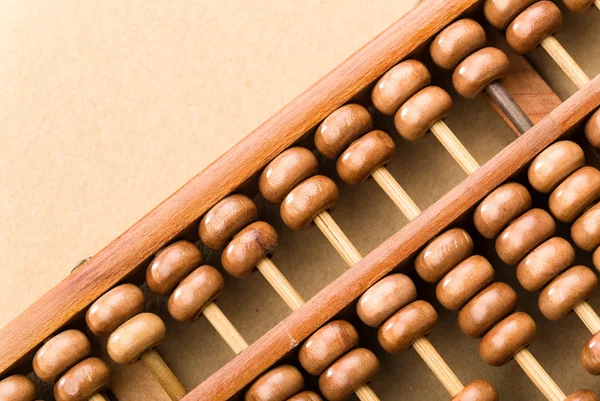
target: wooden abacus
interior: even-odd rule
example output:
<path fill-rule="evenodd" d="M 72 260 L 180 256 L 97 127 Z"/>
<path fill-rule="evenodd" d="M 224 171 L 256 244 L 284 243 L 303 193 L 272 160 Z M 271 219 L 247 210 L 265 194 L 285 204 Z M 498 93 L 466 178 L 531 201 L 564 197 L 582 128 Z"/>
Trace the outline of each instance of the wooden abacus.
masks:
<path fill-rule="evenodd" d="M 102 400 L 110 396 L 110 367 L 103 359 L 89 354 L 106 350 L 108 362 L 127 365 L 141 360 L 171 400 L 224 400 L 241 395 L 248 401 L 345 399 L 353 394 L 363 401 L 381 399 L 369 384 L 381 368 L 377 346 L 361 342 L 357 325 L 378 328 L 377 343 L 392 355 L 413 348 L 454 401 L 499 399 L 497 386 L 473 372 L 455 372 L 427 336 L 435 330 L 442 308 L 458 312 L 458 327 L 466 336 L 478 338 L 480 358 L 490 366 L 502 366 L 514 359 L 545 398 L 552 401 L 597 401 L 594 391 L 570 389 L 568 397 L 529 349 L 539 335 L 534 318 L 521 310 L 515 287 L 496 281 L 496 256 L 506 265 L 516 265 L 516 277 L 525 290 L 539 293 L 539 309 L 544 317 L 557 321 L 573 310 L 593 335 L 580 351 L 581 364 L 591 375 L 600 375 L 600 318 L 587 301 L 599 284 L 593 269 L 574 263 L 579 250 L 600 270 L 600 171 L 600 159 L 595 149 L 600 147 L 600 77 L 590 79 L 553 35 L 562 23 L 562 11 L 551 1 L 484 0 L 426 0 L 302 94 L 67 277 L 0 332 L 0 397 L 10 401 L 35 400 L 35 384 L 24 375 L 33 370 L 38 378 L 53 385 L 54 398 L 67 401 Z M 237 355 L 188 393 L 155 348 L 164 341 L 167 329 L 161 317 L 146 310 L 146 297 L 137 284 L 143 281 L 150 291 L 167 298 L 168 316 L 179 322 L 193 322 L 202 314 Z M 278 206 L 281 222 L 294 231 L 317 226 L 349 268 L 307 301 L 270 257 L 279 245 L 279 234 L 256 205 L 260 198 Z M 422 212 L 386 166 L 393 161 L 396 141 L 416 141 L 431 131 L 468 177 Z M 340 199 L 337 179 L 354 186 L 372 178 L 410 222 L 363 257 L 330 213 Z M 228 288 L 219 269 L 203 262 L 203 246 L 219 254 L 221 267 L 231 276 L 242 280 L 257 269 L 292 313 L 250 345 L 215 301 Z M 444 120 L 454 105 L 451 94 L 442 88 L 444 75 L 452 81 L 448 89 L 469 100 L 484 96 L 520 137 L 481 167 Z M 551 109 L 535 125 L 503 80 L 529 84 L 540 76 L 511 76 L 511 60 L 529 66 L 518 53 L 528 53 L 541 45 L 579 90 Z M 599 0 L 564 1 L 569 10 L 598 14 Z M 320 158 L 335 161 L 335 176 L 319 175 Z M 436 284 L 434 300 L 422 299 L 420 285 Z M 484 255 L 480 244 L 495 238 L 495 252 Z M 568 225 L 570 239 L 556 229 Z M 545 194 L 549 212 L 539 207 Z M 505 30 L 505 43 L 494 30 Z M 420 281 L 415 285 L 412 266 Z"/>

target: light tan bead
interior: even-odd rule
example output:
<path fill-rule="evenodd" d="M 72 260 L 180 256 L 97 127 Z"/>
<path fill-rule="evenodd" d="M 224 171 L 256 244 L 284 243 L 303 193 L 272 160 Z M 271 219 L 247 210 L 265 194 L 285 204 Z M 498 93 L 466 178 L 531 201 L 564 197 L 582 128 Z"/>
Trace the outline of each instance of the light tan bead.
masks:
<path fill-rule="evenodd" d="M 402 105 L 405 102 L 414 94 L 430 84 L 431 80 L 431 76 L 428 70 L 424 64 L 416 60 L 406 60 L 401 62 L 384 74 L 377 83 L 373 89 L 372 98 L 373 103 L 377 110 L 386 115 L 394 115 Z"/>
<path fill-rule="evenodd" d="M 379 371 L 380 367 L 376 356 L 370 351 L 364 348 L 357 348 L 342 357 L 327 369 L 319 378 L 319 388 L 327 400 L 332 401 L 342 401 L 356 391 L 356 389 L 370 381 Z"/>
<path fill-rule="evenodd" d="M 282 203 L 280 209 L 281 216 L 285 224 L 292 229 L 304 229 L 309 228 L 314 219 L 322 212 L 333 209 L 337 204 L 339 197 L 339 191 L 336 184 L 330 179 L 322 175 L 316 175 L 304 181 L 288 194 Z"/>
<path fill-rule="evenodd" d="M 289 398 L 287 401 L 322 401 L 322 398 L 317 394 L 311 391 L 304 391 L 302 392 L 297 394 Z"/>
<path fill-rule="evenodd" d="M 394 121 L 397 131 L 404 139 L 412 141 L 416 140 L 424 136 L 432 125 L 445 117 L 452 107 L 452 99 L 444 89 L 436 86 L 428 86 L 418 92 L 404 103 L 395 115 Z"/>
<path fill-rule="evenodd" d="M 245 278 L 254 270 L 259 260 L 273 253 L 278 245 L 278 237 L 274 228 L 266 222 L 259 221 L 249 225 L 237 234 L 227 246 L 221 256 L 222 267 L 232 276 L 238 278 Z"/>
<path fill-rule="evenodd" d="M 398 310 L 416 299 L 417 293 L 416 288 L 412 280 L 407 275 L 396 273 L 383 278 L 367 290 L 359 299 L 356 307 L 358 316 L 366 324 L 372 327 L 378 327 L 388 318 Z"/>
<path fill-rule="evenodd" d="M 334 160 L 355 140 L 364 134 L 372 130 L 373 126 L 371 115 L 364 107 L 357 104 L 348 104 L 339 108 L 330 115 L 320 124 L 315 133 L 314 141 L 319 152 L 329 159 Z"/>
<path fill-rule="evenodd" d="M 453 228 L 441 234 L 428 244 L 420 253 L 415 261 L 415 270 L 423 280 L 431 284 L 438 282 L 442 277 L 454 267 L 472 254 L 473 250 L 473 242 L 470 236 L 465 230 L 458 228 Z"/>
<path fill-rule="evenodd" d="M 453 23 L 440 32 L 430 45 L 430 51 L 431 57 L 435 64 L 441 68 L 448 69 L 452 69 L 465 58 L 470 54 L 480 49 L 485 45 L 486 39 L 486 35 L 481 25 L 477 22 L 468 18 L 464 18 Z"/>
<path fill-rule="evenodd" d="M 378 332 L 378 338 L 380 343 L 385 350 L 391 353 L 398 353 L 407 349 L 418 339 L 429 333 L 433 328 L 437 322 L 438 316 L 434 308 L 427 302 L 421 300 L 417 300 L 406 306 L 401 309 L 389 318 L 380 328 Z"/>
<path fill-rule="evenodd" d="M 164 248 L 153 260 L 146 271 L 146 281 L 150 289 L 154 292 L 163 296 L 168 295 L 179 282 L 193 270 L 199 266 L 202 260 L 202 256 L 200 250 L 192 243 L 188 241 L 177 241 Z"/>
<path fill-rule="evenodd" d="M 436 288 L 436 295 L 440 303 L 446 308 L 450 310 L 458 310 L 475 295 L 493 281 L 494 275 L 494 270 L 490 263 L 483 257 L 479 255 L 474 255 L 463 261 L 449 272 L 438 284 Z"/>
<path fill-rule="evenodd" d="M 521 214 L 530 209 L 532 203 L 532 199 L 528 190 L 522 184 L 511 182 L 502 185 L 490 193 L 477 207 L 474 213 L 473 219 L 476 227 L 480 234 L 489 239 L 496 237 L 504 227 Z"/>
<path fill-rule="evenodd" d="M 562 24 L 562 14 L 557 6 L 550 1 L 537 1 L 522 12 L 511 22 L 506 31 L 506 39 L 509 45 L 516 51 L 523 54 L 527 53 L 531 51 L 540 44 L 542 40 L 556 32 Z"/>
<path fill-rule="evenodd" d="M 0 399 L 4 401 L 33 401 L 36 397 L 36 390 L 34 384 L 26 377 L 22 375 L 12 375 L 0 381 Z"/>
<path fill-rule="evenodd" d="M 564 400 L 565 401 L 598 401 L 598 399 L 595 394 L 595 393 L 590 390 L 579 390 L 567 396 Z"/>
<path fill-rule="evenodd" d="M 600 150 L 600 109 L 593 113 L 587 122 L 584 129 L 585 135 L 586 138 L 593 147 Z"/>
<path fill-rule="evenodd" d="M 460 95 L 467 98 L 474 98 L 486 88 L 492 82 L 505 78 L 508 73 L 509 67 L 509 61 L 506 55 L 501 50 L 491 47 L 486 47 L 472 54 L 459 64 L 454 71 L 452 78 L 453 86 Z"/>
<path fill-rule="evenodd" d="M 598 279 L 592 270 L 584 266 L 573 266 L 554 279 L 550 284 L 541 291 L 538 299 L 538 303 L 540 310 L 545 317 L 550 320 L 558 320 L 566 316 L 572 310 L 574 306 L 590 297 L 593 292 L 598 286 Z"/>
<path fill-rule="evenodd" d="M 199 236 L 203 243 L 209 248 L 214 250 L 223 248 L 232 237 L 244 227 L 257 219 L 257 211 L 256 206 L 252 200 L 245 195 L 235 194 L 227 197 L 220 201 L 208 211 L 202 219 L 199 226 Z"/>
<path fill-rule="evenodd" d="M 555 277 L 574 263 L 575 259 L 575 251 L 568 241 L 559 237 L 553 237 L 541 244 L 525 257 L 517 266 L 517 277 L 522 287 L 531 292 L 535 292 L 540 290 Z"/>
<path fill-rule="evenodd" d="M 93 357 L 85 359 L 74 366 L 63 375 L 56 384 L 54 388 L 54 396 L 57 401 L 85 401 L 102 390 L 109 387 L 111 379 L 111 375 L 109 367 L 105 362 L 98 358 Z"/>
<path fill-rule="evenodd" d="M 506 264 L 515 265 L 519 263 L 528 253 L 550 237 L 553 236 L 556 230 L 556 225 L 552 216 L 544 210 L 535 208 L 530 210 L 518 218 L 505 229 L 496 240 L 495 245 L 496 251 L 498 255 Z"/>
<path fill-rule="evenodd" d="M 204 265 L 197 268 L 180 283 L 168 300 L 168 308 L 169 312 L 174 319 L 181 322 L 191 322 L 195 321 L 206 306 L 220 295 L 224 288 L 225 283 L 223 277 L 220 272 L 213 267 L 208 265 Z"/>
<path fill-rule="evenodd" d="M 486 18 L 491 25 L 498 29 L 503 29 L 523 10 L 536 1 L 537 0 L 485 0 L 484 5 L 484 14 Z"/>
<path fill-rule="evenodd" d="M 600 197 L 600 171 L 592 167 L 584 166 L 564 180 L 551 194 L 549 200 L 549 207 L 553 215 L 558 219 L 564 222 L 571 222 L 575 220 L 585 208 Z"/>
<path fill-rule="evenodd" d="M 312 375 L 316 376 L 321 374 L 329 366 L 343 355 L 357 346 L 359 339 L 357 331 L 350 323 L 342 320 L 337 320 L 329 323 L 322 327 L 309 337 L 307 341 L 300 347 L 298 358 L 301 364 L 306 371 Z"/>
<path fill-rule="evenodd" d="M 460 311 L 458 315 L 458 321 L 461 331 L 466 335 L 477 338 L 482 336 L 499 321 L 514 311 L 517 305 L 518 298 L 516 293 L 508 284 L 497 282 L 490 285 L 478 294 L 465 305 Z"/>
<path fill-rule="evenodd" d="M 533 161 L 528 170 L 528 178 L 531 185 L 538 191 L 545 193 L 549 193 L 568 176 L 584 165 L 585 160 L 583 151 L 579 145 L 571 141 L 559 141 L 550 146 L 539 154 Z"/>
<path fill-rule="evenodd" d="M 527 314 L 522 312 L 515 312 L 502 320 L 491 329 L 481 340 L 479 346 L 479 352 L 481 357 L 488 365 L 495 366 L 501 366 L 505 364 L 518 352 L 533 342 L 536 337 L 536 325 L 532 318 Z"/>
<path fill-rule="evenodd" d="M 395 151 L 395 144 L 391 137 L 384 132 L 379 130 L 375 130 L 365 135 L 354 142 L 342 153 L 336 164 L 336 169 L 341 179 L 345 182 L 351 184 L 358 184 L 364 181 L 378 168 L 388 163 L 392 158 Z"/>
<path fill-rule="evenodd" d="M 107 350 L 113 361 L 119 364 L 130 364 L 136 361 L 145 352 L 163 342 L 166 332 L 166 328 L 160 317 L 151 313 L 141 313 L 126 322 L 110 335 L 107 344 Z"/>
<path fill-rule="evenodd" d="M 140 313 L 144 310 L 145 302 L 145 298 L 143 293 L 140 288 L 132 284 L 122 284 L 112 289 L 95 301 L 86 313 L 86 322 L 89 329 L 97 336 L 108 336 L 122 324 L 134 316 Z"/>
<path fill-rule="evenodd" d="M 45 343 L 36 353 L 33 360 L 33 368 L 37 376 L 42 380 L 49 383 L 56 381 L 56 378 L 87 356 L 91 351 L 91 344 L 85 334 L 78 330 L 67 330 L 58 334 Z"/>
<path fill-rule="evenodd" d="M 499 401 L 499 396 L 497 391 L 493 384 L 485 380 L 478 379 L 470 383 L 462 390 L 457 395 L 452 398 L 452 401 Z"/>
<path fill-rule="evenodd" d="M 298 369 L 290 365 L 282 365 L 272 369 L 263 375 L 250 386 L 245 395 L 245 401 L 284 401 L 293 396 L 304 388 L 304 380 L 302 375 Z"/>
<path fill-rule="evenodd" d="M 269 201 L 275 203 L 280 203 L 291 190 L 307 178 L 317 174 L 318 170 L 318 161 L 313 152 L 304 147 L 297 146 L 286 150 L 280 154 L 270 162 L 260 176 L 259 181 L 259 190 L 263 197 Z"/>
<path fill-rule="evenodd" d="M 600 332 L 595 333 L 582 348 L 580 352 L 580 361 L 585 370 L 589 373 L 596 376 L 600 375 Z"/>
<path fill-rule="evenodd" d="M 600 244 L 600 204 L 599 202 L 580 216 L 573 224 L 571 227 L 571 236 L 578 247 L 587 251 L 590 252 L 597 248 Z"/>

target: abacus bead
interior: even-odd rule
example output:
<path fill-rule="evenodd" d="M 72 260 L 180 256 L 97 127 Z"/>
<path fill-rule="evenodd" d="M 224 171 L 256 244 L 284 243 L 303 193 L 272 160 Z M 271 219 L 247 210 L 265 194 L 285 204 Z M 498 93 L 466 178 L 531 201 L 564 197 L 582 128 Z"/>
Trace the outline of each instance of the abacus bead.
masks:
<path fill-rule="evenodd" d="M 319 377 L 319 387 L 323 395 L 330 401 L 339 401 L 343 400 L 352 394 L 360 387 L 372 379 L 379 371 L 379 363 L 376 356 L 370 351 L 364 348 L 357 348 L 342 357 L 333 364 Z"/>
<path fill-rule="evenodd" d="M 56 378 L 78 362 L 85 358 L 91 351 L 91 345 L 87 337 L 80 330 L 67 330 L 56 335 L 43 345 L 36 353 L 33 360 L 33 368 L 37 376 L 42 380 L 46 382 L 54 382 Z"/>
<path fill-rule="evenodd" d="M 282 219 L 287 226 L 293 229 L 305 229 L 309 227 L 313 221 L 320 213 L 334 208 L 337 204 L 339 196 L 339 191 L 335 183 L 327 177 L 321 175 L 317 175 L 306 180 L 299 185 L 290 192 L 283 201 L 280 208 L 280 212 Z"/>
<path fill-rule="evenodd" d="M 372 96 L 372 100 L 375 108 L 384 114 L 389 115 L 395 114 L 402 104 L 418 91 L 430 84 L 431 80 L 431 76 L 428 70 L 424 64 L 416 60 L 405 60 L 398 64 L 383 75 L 373 89 Z"/>
<path fill-rule="evenodd" d="M 280 203 L 291 190 L 308 177 L 315 175 L 318 171 L 318 161 L 314 154 L 307 148 L 298 146 L 288 149 L 280 154 L 270 162 L 260 176 L 259 181 L 259 190 L 263 197 L 269 201 L 275 203 Z"/>
<path fill-rule="evenodd" d="M 416 299 L 417 293 L 416 288 L 412 280 L 407 275 L 396 273 L 383 278 L 367 290 L 359 299 L 357 305 L 357 314 L 364 323 L 372 327 L 378 327 L 395 312 Z"/>
<path fill-rule="evenodd" d="M 209 265 L 204 265 L 197 268 L 180 283 L 168 300 L 168 308 L 169 312 L 174 319 L 181 322 L 192 322 L 196 320 L 204 308 L 211 302 L 218 297 L 223 290 L 225 285 L 223 277 L 219 271 Z"/>
<path fill-rule="evenodd" d="M 518 218 L 505 229 L 496 240 L 495 245 L 496 251 L 501 260 L 510 265 L 515 265 L 521 261 L 530 251 L 549 238 L 556 232 L 556 225 L 552 216 L 544 210 L 535 208 L 530 210 Z"/>
<path fill-rule="evenodd" d="M 531 51 L 540 44 L 542 40 L 556 32 L 562 24 L 562 14 L 557 6 L 553 3 L 549 1 L 539 1 L 530 6 L 522 12 L 511 22 L 506 31 L 506 39 L 509 45 L 516 51 L 523 54 L 527 53 Z"/>
<path fill-rule="evenodd" d="M 7 401 L 33 401 L 36 396 L 36 390 L 34 384 L 26 377 L 22 375 L 12 375 L 0 381 L 0 399 Z"/>
<path fill-rule="evenodd" d="M 593 375 L 600 375 L 600 332 L 595 333 L 582 348 L 580 352 L 580 361 L 585 370 L 589 373 Z"/>
<path fill-rule="evenodd" d="M 485 380 L 478 379 L 470 383 L 461 390 L 457 395 L 452 398 L 452 401 L 498 401 L 499 397 L 498 393 L 495 387 L 489 382 Z"/>
<path fill-rule="evenodd" d="M 380 328 L 378 332 L 378 338 L 380 343 L 385 350 L 391 353 L 398 353 L 407 349 L 418 339 L 429 333 L 433 328 L 437 322 L 438 316 L 434 308 L 427 302 L 421 300 L 417 300 L 406 306 L 401 309 L 389 318 Z"/>
<path fill-rule="evenodd" d="M 367 132 L 372 130 L 373 125 L 371 116 L 368 111 L 364 107 L 357 104 L 348 104 L 339 108 L 330 115 L 320 124 L 315 133 L 314 141 L 319 152 L 329 159 L 333 160 L 337 158 L 349 144 Z"/>
<path fill-rule="evenodd" d="M 595 393 L 590 390 L 579 390 L 567 396 L 564 400 L 565 401 L 598 401 L 598 399 L 595 394 Z"/>
<path fill-rule="evenodd" d="M 450 110 L 452 106 L 452 99 L 444 89 L 436 86 L 428 86 L 418 92 L 404 103 L 395 115 L 394 121 L 397 131 L 404 139 L 412 141 L 420 138 L 425 135 L 431 126 L 436 122 L 442 119 Z"/>
<path fill-rule="evenodd" d="M 423 280 L 431 284 L 435 283 L 439 280 L 456 265 L 468 257 L 472 254 L 474 245 L 470 236 L 465 230 L 458 228 L 453 228 L 443 233 L 437 237 L 422 250 L 415 261 L 415 270 Z"/>
<path fill-rule="evenodd" d="M 460 95 L 467 98 L 474 98 L 480 93 L 491 83 L 497 80 L 502 79 L 508 74 L 509 65 L 509 61 L 506 55 L 501 50 L 491 47 L 486 47 L 474 53 L 469 56 L 457 66 L 452 76 L 453 86 Z"/>
<path fill-rule="evenodd" d="M 497 282 L 490 285 L 478 294 L 465 305 L 458 314 L 458 321 L 461 331 L 466 335 L 476 338 L 483 336 L 493 325 L 515 310 L 518 300 L 516 292 L 507 284 L 501 282 Z"/>
<path fill-rule="evenodd" d="M 113 332 L 109 338 L 107 344 L 107 350 L 113 361 L 119 364 L 129 364 L 134 362 L 146 351 L 160 344 L 164 339 L 166 332 L 166 328 L 162 320 L 158 316 L 151 313 L 141 313 L 126 322 Z"/>
<path fill-rule="evenodd" d="M 249 225 L 237 234 L 227 246 L 221 256 L 222 267 L 232 276 L 238 278 L 245 278 L 253 271 L 259 260 L 271 254 L 278 247 L 278 237 L 274 228 L 266 222 L 259 221 Z"/>
<path fill-rule="evenodd" d="M 188 241 L 176 241 L 165 248 L 153 259 L 146 272 L 146 281 L 150 289 L 154 292 L 160 295 L 168 295 L 178 283 L 194 269 L 200 265 L 202 258 L 200 250 L 192 243 Z"/>
<path fill-rule="evenodd" d="M 466 57 L 470 54 L 481 48 L 485 45 L 486 35 L 481 25 L 477 22 L 471 19 L 465 18 L 453 23 L 439 33 L 430 46 L 430 51 L 431 57 L 435 64 L 441 68 L 448 69 L 452 69 Z"/>
<path fill-rule="evenodd" d="M 553 237 L 541 244 L 525 257 L 517 266 L 517 277 L 522 287 L 528 291 L 535 292 L 541 289 L 556 276 L 569 267 L 573 265 L 575 258 L 575 251 L 569 242 L 562 238 L 558 237 Z"/>
<path fill-rule="evenodd" d="M 287 401 L 322 401 L 322 398 L 317 394 L 311 391 L 304 391 L 302 392 L 297 394 L 289 398 Z"/>
<path fill-rule="evenodd" d="M 600 110 L 597 110 L 590 118 L 587 122 L 584 129 L 585 136 L 588 141 L 594 148 L 599 149 L 600 147 Z"/>
<path fill-rule="evenodd" d="M 590 6 L 595 2 L 592 0 L 563 0 L 563 2 L 568 9 L 574 12 L 583 12 L 590 8 Z"/>
<path fill-rule="evenodd" d="M 315 376 L 319 375 L 333 363 L 343 355 L 357 346 L 359 339 L 356 329 L 348 322 L 341 320 L 337 320 L 329 323 L 322 327 L 309 337 L 309 338 L 301 347 L 299 351 L 298 358 L 301 364 L 307 372 Z"/>
<path fill-rule="evenodd" d="M 132 284 L 122 284 L 112 289 L 95 301 L 86 314 L 86 322 L 89 329 L 97 336 L 108 336 L 122 324 L 134 316 L 142 312 L 145 304 L 145 298 L 143 293 L 140 288 Z"/>
<path fill-rule="evenodd" d="M 571 227 L 571 236 L 578 247 L 590 252 L 592 251 L 600 245 L 600 204 L 599 202 L 580 216 L 573 224 Z"/>
<path fill-rule="evenodd" d="M 379 130 L 375 130 L 365 135 L 354 142 L 345 150 L 336 163 L 336 169 L 341 179 L 345 182 L 351 184 L 359 184 L 365 180 L 378 168 L 389 162 L 392 158 L 395 151 L 395 144 L 391 137 L 384 132 Z"/>
<path fill-rule="evenodd" d="M 511 182 L 502 185 L 490 193 L 477 207 L 474 213 L 473 219 L 476 227 L 480 234 L 489 239 L 495 238 L 507 224 L 526 211 L 530 209 L 532 203 L 532 199 L 530 193 L 524 186 L 518 183 Z"/>
<path fill-rule="evenodd" d="M 596 270 L 600 271 L 600 247 L 597 247 L 593 254 L 593 264 L 596 269 Z"/>
<path fill-rule="evenodd" d="M 593 292 L 597 287 L 598 283 L 598 279 L 592 270 L 584 266 L 573 266 L 557 277 L 546 287 L 541 291 L 538 300 L 538 304 L 541 312 L 548 320 L 558 320 L 566 316 L 572 310 L 574 306 L 590 297 Z"/>
<path fill-rule="evenodd" d="M 488 365 L 495 366 L 501 366 L 507 363 L 514 355 L 534 341 L 536 337 L 536 326 L 533 320 L 528 314 L 521 312 L 515 312 L 496 324 L 481 340 L 479 346 L 479 352 L 481 357 Z"/>
<path fill-rule="evenodd" d="M 554 189 L 558 184 L 575 171 L 584 165 L 584 155 L 583 151 L 579 145 L 571 141 L 560 141 L 550 146 L 539 154 L 533 161 L 528 170 L 528 179 L 533 188 L 540 192 L 548 193 Z"/>
<path fill-rule="evenodd" d="M 54 394 L 56 401 L 84 401 L 88 399 L 110 385 L 111 377 L 110 369 L 106 363 L 99 358 L 91 357 L 80 362 L 65 373 L 56 384 L 54 388 Z"/>
<path fill-rule="evenodd" d="M 223 199 L 210 209 L 202 219 L 199 226 L 199 236 L 203 243 L 209 248 L 214 250 L 223 248 L 230 239 L 245 226 L 256 220 L 258 212 L 254 203 L 251 199 L 244 195 L 238 194 L 234 194 Z"/>
<path fill-rule="evenodd" d="M 484 14 L 486 18 L 491 25 L 498 29 L 503 29 L 522 11 L 537 0 L 486 0 L 484 4 Z"/>
<path fill-rule="evenodd" d="M 450 310 L 458 310 L 475 295 L 493 281 L 494 275 L 494 270 L 490 263 L 483 257 L 479 255 L 474 255 L 463 261 L 449 272 L 438 284 L 436 288 L 436 294 L 439 301 L 444 307 Z"/>
<path fill-rule="evenodd" d="M 600 171 L 592 167 L 584 166 L 564 180 L 551 194 L 549 200 L 549 207 L 553 215 L 558 219 L 564 222 L 571 222 L 577 218 L 584 208 L 600 197 Z"/>
<path fill-rule="evenodd" d="M 282 365 L 272 369 L 263 375 L 250 386 L 245 395 L 245 401 L 284 401 L 303 390 L 304 385 L 304 380 L 302 375 L 298 369 L 290 365 Z"/>

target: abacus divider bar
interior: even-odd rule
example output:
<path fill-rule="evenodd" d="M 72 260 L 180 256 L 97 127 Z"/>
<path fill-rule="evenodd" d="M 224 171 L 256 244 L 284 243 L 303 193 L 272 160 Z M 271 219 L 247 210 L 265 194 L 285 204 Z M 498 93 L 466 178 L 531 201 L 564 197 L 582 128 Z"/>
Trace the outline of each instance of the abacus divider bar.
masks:
<path fill-rule="evenodd" d="M 362 401 L 380 401 L 380 400 L 374 391 L 369 385 L 365 384 L 357 389 L 355 392 L 356 396 Z"/>
<path fill-rule="evenodd" d="M 518 131 L 522 134 L 533 127 L 533 123 L 505 88 L 501 81 L 497 80 L 488 85 L 485 89 L 487 94 L 491 97 Z"/>
<path fill-rule="evenodd" d="M 578 316 L 592 334 L 596 334 L 600 329 L 600 318 L 594 310 L 587 301 L 582 301 L 576 305 L 573 309 Z"/>
<path fill-rule="evenodd" d="M 428 366 L 444 387 L 452 397 L 456 396 L 464 387 L 463 385 L 455 374 L 446 363 L 431 343 L 425 337 L 421 337 L 413 343 L 413 347 L 415 350 Z"/>
<path fill-rule="evenodd" d="M 203 310 L 202 313 L 226 342 L 236 355 L 248 347 L 247 343 L 229 320 L 221 310 L 214 302 L 210 302 Z"/>
<path fill-rule="evenodd" d="M 314 222 L 329 241 L 350 267 L 362 259 L 362 256 L 347 237 L 328 212 L 324 211 L 319 214 L 314 220 Z"/>
<path fill-rule="evenodd" d="M 258 262 L 256 267 L 274 289 L 289 307 L 293 312 L 305 303 L 300 295 L 272 261 L 272 260 L 266 257 L 262 257 Z"/>
<path fill-rule="evenodd" d="M 476 171 L 480 166 L 475 159 L 464 146 L 452 131 L 442 120 L 438 120 L 430 127 L 430 131 L 432 132 L 463 170 L 469 175 Z"/>
<path fill-rule="evenodd" d="M 375 170 L 371 175 L 388 196 L 408 219 L 410 221 L 417 217 L 422 212 L 399 184 L 393 177 L 386 168 L 382 166 Z"/>
<path fill-rule="evenodd" d="M 519 365 L 536 386 L 544 395 L 549 401 L 562 401 L 567 397 L 529 351 L 527 348 L 524 348 L 513 357 Z"/>
<path fill-rule="evenodd" d="M 172 401 L 178 401 L 186 395 L 186 390 L 162 358 L 155 349 L 150 349 L 141 355 L 141 359 L 145 365 L 162 387 L 170 398 Z"/>
<path fill-rule="evenodd" d="M 553 35 L 551 35 L 542 40 L 541 45 L 574 84 L 576 85 L 577 89 L 580 89 L 588 83 L 590 79 L 587 75 Z"/>

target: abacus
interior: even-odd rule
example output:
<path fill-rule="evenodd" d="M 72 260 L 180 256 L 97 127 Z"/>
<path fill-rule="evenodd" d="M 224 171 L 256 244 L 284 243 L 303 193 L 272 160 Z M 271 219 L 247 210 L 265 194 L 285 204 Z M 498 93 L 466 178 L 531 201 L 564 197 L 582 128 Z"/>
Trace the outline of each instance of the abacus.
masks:
<path fill-rule="evenodd" d="M 599 286 L 595 270 L 600 270 L 600 171 L 600 110 L 600 77 L 590 79 L 553 35 L 561 26 L 563 12 L 554 2 L 529 0 L 426 0 L 307 90 L 90 259 L 0 331 L 0 399 L 34 401 L 44 381 L 57 401 L 111 400 L 120 393 L 111 384 L 111 371 L 140 361 L 160 391 L 158 396 L 140 384 L 137 399 L 222 400 L 239 397 L 249 401 L 342 400 L 354 395 L 363 401 L 386 399 L 371 382 L 382 369 L 381 360 L 415 352 L 450 399 L 492 401 L 511 392 L 474 370 L 456 371 L 433 339 L 439 318 L 452 318 L 464 336 L 478 339 L 478 357 L 488 366 L 501 367 L 514 361 L 542 400 L 597 401 L 594 391 L 557 384 L 560 370 L 550 373 L 531 348 L 545 336 L 536 329 L 541 319 L 560 320 L 573 311 L 590 333 L 577 356 L 586 375 L 600 375 L 600 318 L 588 300 Z M 387 168 L 394 163 L 396 147 L 425 137 L 430 131 L 460 168 L 466 178 L 422 212 L 402 184 L 402 178 Z M 168 336 L 165 320 L 189 324 L 205 318 L 232 351 L 232 358 L 203 381 L 186 390 L 158 348 Z M 339 189 L 362 185 L 371 178 L 408 222 L 364 257 L 335 218 L 338 212 L 360 220 L 363 210 L 333 211 L 344 194 Z M 346 265 L 335 279 L 310 298 L 298 291 L 274 254 L 280 255 L 279 243 L 294 230 L 319 231 Z M 482 166 L 443 119 L 452 114 L 456 95 L 479 103 L 484 97 L 516 134 L 517 138 Z M 282 302 L 290 314 L 255 341 L 249 341 L 219 305 L 219 296 L 261 275 L 273 290 L 268 302 Z M 554 101 L 545 84 L 522 56 L 541 46 L 578 89 L 562 103 Z M 600 19 L 598 0 L 564 0 L 568 12 L 588 13 Z M 540 315 L 525 312 L 515 283 L 536 296 Z M 496 278 L 502 268 L 516 277 L 510 284 Z M 162 298 L 165 311 L 147 304 L 148 297 Z M 514 88 L 534 88 L 529 100 Z M 550 99 L 541 113 L 531 105 Z"/>

